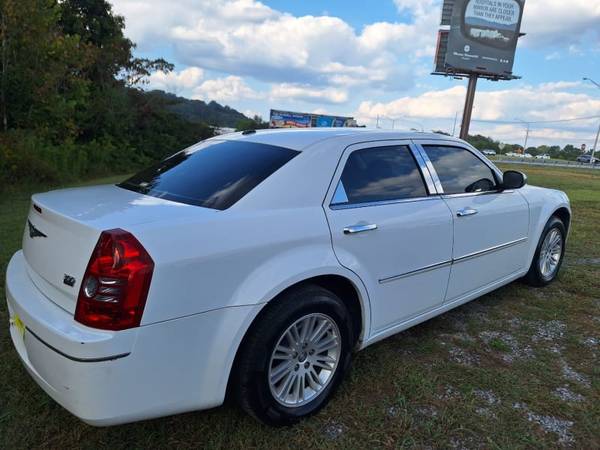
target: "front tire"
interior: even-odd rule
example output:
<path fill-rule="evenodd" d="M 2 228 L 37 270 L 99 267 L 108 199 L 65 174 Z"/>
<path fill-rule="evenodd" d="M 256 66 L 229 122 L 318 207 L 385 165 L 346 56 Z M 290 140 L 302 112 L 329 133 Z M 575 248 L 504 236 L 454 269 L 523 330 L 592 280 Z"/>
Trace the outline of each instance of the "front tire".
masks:
<path fill-rule="evenodd" d="M 235 389 L 239 403 L 244 410 L 263 423 L 274 426 L 290 425 L 319 411 L 329 400 L 349 369 L 355 340 L 351 318 L 342 300 L 330 291 L 315 285 L 305 285 L 285 293 L 266 308 L 250 331 L 243 344 L 238 357 Z"/>
<path fill-rule="evenodd" d="M 560 270 L 564 257 L 565 251 L 566 229 L 562 221 L 556 217 L 552 217 L 546 225 L 542 233 L 529 271 L 525 277 L 525 281 L 532 286 L 541 287 L 548 285 L 556 278 Z"/>

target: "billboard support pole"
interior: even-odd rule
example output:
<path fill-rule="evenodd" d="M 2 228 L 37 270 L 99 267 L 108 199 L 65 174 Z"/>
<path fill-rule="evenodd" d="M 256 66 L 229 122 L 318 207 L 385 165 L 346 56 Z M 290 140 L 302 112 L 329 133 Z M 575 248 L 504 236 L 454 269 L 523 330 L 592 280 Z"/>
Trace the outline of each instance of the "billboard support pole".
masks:
<path fill-rule="evenodd" d="M 468 136 L 474 102 L 475 95 L 478 78 L 477 74 L 473 73 L 469 75 L 469 80 L 463 115 L 462 120 L 460 136 L 461 139 L 466 140 Z"/>

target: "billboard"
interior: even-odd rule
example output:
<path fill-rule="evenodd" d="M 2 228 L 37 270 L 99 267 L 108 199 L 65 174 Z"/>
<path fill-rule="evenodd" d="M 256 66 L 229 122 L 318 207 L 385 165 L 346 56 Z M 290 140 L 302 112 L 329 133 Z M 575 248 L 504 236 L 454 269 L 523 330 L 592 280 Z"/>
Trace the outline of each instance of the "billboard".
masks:
<path fill-rule="evenodd" d="M 311 116 L 307 114 L 289 112 L 283 111 L 271 110 L 270 115 L 270 127 L 275 128 L 306 128 L 311 127 Z"/>
<path fill-rule="evenodd" d="M 446 71 L 468 73 L 472 72 L 503 77 L 511 77 L 512 73 L 517 42 L 519 36 L 525 0 L 453 0 L 452 16 L 445 59 Z"/>
<path fill-rule="evenodd" d="M 343 127 L 356 126 L 356 123 L 352 117 L 331 116 L 325 115 L 307 113 L 303 113 L 275 110 L 270 110 L 270 128 L 298 128 L 321 127 Z"/>

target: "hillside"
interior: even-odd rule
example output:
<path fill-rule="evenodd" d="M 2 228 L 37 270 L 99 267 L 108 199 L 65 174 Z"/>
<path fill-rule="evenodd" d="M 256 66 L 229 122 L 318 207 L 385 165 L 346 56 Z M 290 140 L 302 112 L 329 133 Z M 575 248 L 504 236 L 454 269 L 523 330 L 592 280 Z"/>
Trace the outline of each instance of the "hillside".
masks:
<path fill-rule="evenodd" d="M 152 90 L 147 94 L 161 98 L 166 104 L 168 109 L 187 120 L 196 123 L 202 122 L 212 126 L 227 127 L 235 127 L 240 120 L 247 119 L 242 113 L 228 106 L 224 106 L 214 101 L 207 103 L 200 100 L 192 100 L 159 90 Z"/>

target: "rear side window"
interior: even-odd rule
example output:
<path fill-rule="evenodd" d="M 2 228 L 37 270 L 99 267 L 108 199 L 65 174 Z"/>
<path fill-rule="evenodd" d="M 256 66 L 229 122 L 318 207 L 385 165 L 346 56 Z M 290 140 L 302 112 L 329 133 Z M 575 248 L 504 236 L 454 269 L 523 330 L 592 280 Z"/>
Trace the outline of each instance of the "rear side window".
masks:
<path fill-rule="evenodd" d="M 481 160 L 471 152 L 465 149 L 457 147 L 433 146 L 424 146 L 426 152 L 434 167 L 441 182 L 445 194 L 473 193 L 497 190 L 498 186 L 493 171 Z"/>
<path fill-rule="evenodd" d="M 193 146 L 166 159 L 135 175 L 118 186 L 123 188 L 148 195 L 186 204 L 222 210 L 226 209 L 238 201 L 264 180 L 296 156 L 299 152 L 285 148 L 255 143 L 232 141 L 210 141 Z"/>
<path fill-rule="evenodd" d="M 351 153 L 347 161 L 333 201 L 333 205 L 366 203 L 423 197 L 428 195 L 420 172 L 408 146 L 391 146 L 358 150 Z"/>

